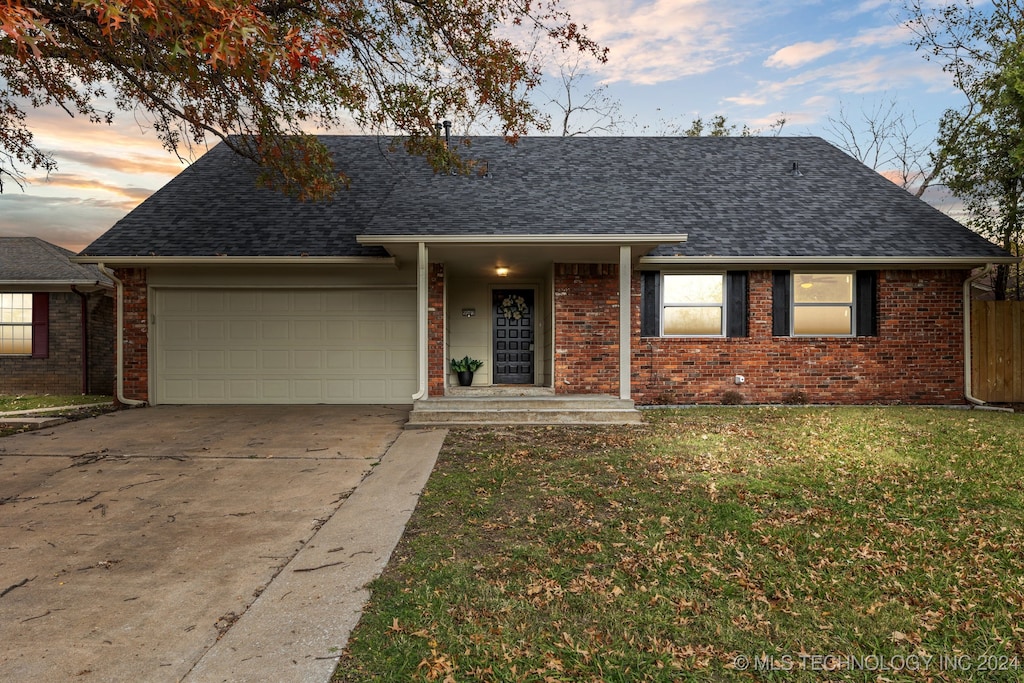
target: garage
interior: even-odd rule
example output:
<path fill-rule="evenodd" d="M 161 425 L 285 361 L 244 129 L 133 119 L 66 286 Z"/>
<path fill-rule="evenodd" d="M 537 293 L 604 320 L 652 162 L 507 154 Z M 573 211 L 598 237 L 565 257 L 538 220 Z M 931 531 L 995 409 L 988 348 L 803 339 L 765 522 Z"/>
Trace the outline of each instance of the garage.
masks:
<path fill-rule="evenodd" d="M 150 296 L 150 330 L 153 404 L 343 404 L 408 403 L 416 389 L 416 297 L 414 289 L 396 288 L 353 289 L 239 288 L 152 288 Z"/>

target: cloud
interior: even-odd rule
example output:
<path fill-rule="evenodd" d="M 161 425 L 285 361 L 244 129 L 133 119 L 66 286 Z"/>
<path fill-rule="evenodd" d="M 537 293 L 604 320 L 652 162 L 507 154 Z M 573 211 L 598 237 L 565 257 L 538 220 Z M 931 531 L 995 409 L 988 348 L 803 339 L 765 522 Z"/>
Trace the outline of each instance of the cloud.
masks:
<path fill-rule="evenodd" d="M 850 40 L 849 45 L 856 48 L 872 48 L 889 47 L 908 44 L 914 35 L 910 29 L 902 25 L 893 25 L 864 30 Z"/>
<path fill-rule="evenodd" d="M 0 236 L 35 236 L 76 252 L 80 251 L 121 218 L 138 202 L 87 199 L 76 197 L 43 197 L 36 195 L 6 193 L 0 196 Z"/>
<path fill-rule="evenodd" d="M 107 169 L 123 173 L 136 174 L 156 174 L 172 177 L 184 170 L 184 165 L 167 154 L 157 157 L 148 154 L 130 153 L 124 156 L 115 156 L 93 152 L 67 149 L 54 149 L 53 153 L 59 163 L 64 160 L 76 162 L 90 167 Z"/>
<path fill-rule="evenodd" d="M 878 55 L 860 60 L 854 59 L 800 72 L 787 79 L 776 81 L 760 81 L 755 89 L 730 99 L 735 102 L 753 102 L 770 103 L 782 101 L 796 93 L 809 90 L 819 93 L 830 93 L 834 95 L 865 94 L 896 91 L 924 83 L 930 83 L 937 87 L 946 84 L 941 70 L 923 60 L 896 62 L 884 55 Z"/>
<path fill-rule="evenodd" d="M 777 51 L 766 59 L 763 65 L 773 68 L 795 68 L 817 60 L 839 49 L 840 43 L 835 40 L 828 40 L 821 42 L 805 41 L 788 46 Z"/>
<path fill-rule="evenodd" d="M 651 85 L 711 71 L 720 66 L 741 61 L 744 55 L 731 41 L 733 25 L 731 13 L 724 13 L 710 0 L 578 0 L 570 6 L 574 19 L 585 25 L 587 34 L 609 50 L 608 62 L 594 69 L 605 83 L 624 82 L 645 85 Z"/>
<path fill-rule="evenodd" d="M 76 174 L 55 172 L 46 177 L 34 178 L 30 182 L 43 186 L 60 187 L 89 190 L 97 190 L 122 196 L 134 201 L 131 208 L 150 196 L 155 191 L 144 188 L 120 186 Z"/>

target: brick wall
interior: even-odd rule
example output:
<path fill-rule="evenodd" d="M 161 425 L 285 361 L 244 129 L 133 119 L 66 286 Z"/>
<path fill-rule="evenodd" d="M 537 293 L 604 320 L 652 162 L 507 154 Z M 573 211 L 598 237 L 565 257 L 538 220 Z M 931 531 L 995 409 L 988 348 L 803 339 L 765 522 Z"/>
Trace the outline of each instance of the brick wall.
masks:
<path fill-rule="evenodd" d="M 49 292 L 48 341 L 48 358 L 32 358 L 28 356 L 0 356 L 0 394 L 81 394 L 83 389 L 81 299 L 77 293 L 67 292 Z M 112 313 L 103 321 L 101 311 L 105 300 L 111 300 L 101 292 L 88 295 L 89 314 L 100 319 L 90 331 L 90 338 L 97 330 L 102 337 L 90 340 L 90 392 L 95 393 L 110 393 L 113 345 L 103 344 L 103 335 L 109 338 L 113 323 Z M 107 325 L 109 330 L 102 330 Z"/>
<path fill-rule="evenodd" d="M 115 294 L 111 292 L 97 292 L 89 295 L 88 309 L 89 313 L 88 327 L 89 341 L 89 392 L 95 394 L 113 395 L 115 378 L 115 347 L 116 341 Z"/>
<path fill-rule="evenodd" d="M 115 270 L 115 274 L 124 284 L 124 315 L 123 358 L 124 392 L 125 398 L 143 401 L 148 401 L 148 322 L 147 273 L 145 268 L 123 268 Z"/>
<path fill-rule="evenodd" d="M 445 392 L 445 383 L 448 371 L 444 342 L 444 333 L 445 327 L 444 320 L 445 312 L 444 308 L 445 272 L 444 264 L 432 263 L 429 268 L 428 283 L 428 396 L 443 396 Z"/>
<path fill-rule="evenodd" d="M 618 266 L 603 264 L 556 264 L 554 268 L 553 293 L 554 297 L 555 392 L 561 394 L 618 393 L 619 375 L 619 327 Z"/>
<path fill-rule="evenodd" d="M 738 391 L 746 403 L 810 402 L 859 404 L 870 403 L 953 404 L 963 402 L 963 323 L 962 284 L 968 273 L 964 271 L 887 271 L 878 272 L 878 337 L 835 339 L 773 337 L 771 320 L 772 282 L 771 272 L 750 272 L 748 308 L 749 337 L 702 339 L 640 338 L 640 278 L 633 277 L 633 342 L 632 383 L 633 398 L 640 404 L 677 403 L 721 403 L 726 391 Z M 746 383 L 737 387 L 734 375 L 744 375 Z M 608 384 L 605 390 L 611 394 L 615 386 Z"/>

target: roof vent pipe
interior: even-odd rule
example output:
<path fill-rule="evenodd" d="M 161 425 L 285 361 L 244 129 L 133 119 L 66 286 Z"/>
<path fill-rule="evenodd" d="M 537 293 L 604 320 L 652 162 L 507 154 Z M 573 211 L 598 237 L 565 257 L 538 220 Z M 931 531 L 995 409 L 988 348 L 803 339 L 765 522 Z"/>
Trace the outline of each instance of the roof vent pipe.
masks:
<path fill-rule="evenodd" d="M 445 132 L 445 145 L 446 149 L 450 149 L 450 135 L 452 124 L 452 122 L 448 120 L 444 120 L 442 125 L 443 125 Z"/>
<path fill-rule="evenodd" d="M 799 168 L 799 164 L 797 162 L 793 162 L 792 167 L 790 174 L 791 176 L 796 178 L 798 177 L 802 177 L 803 175 Z"/>

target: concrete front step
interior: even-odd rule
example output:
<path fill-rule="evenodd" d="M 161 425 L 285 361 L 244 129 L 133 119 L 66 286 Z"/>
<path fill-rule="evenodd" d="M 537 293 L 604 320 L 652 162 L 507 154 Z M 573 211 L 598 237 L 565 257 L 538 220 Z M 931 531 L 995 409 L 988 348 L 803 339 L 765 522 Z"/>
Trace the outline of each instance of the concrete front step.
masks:
<path fill-rule="evenodd" d="M 447 426 L 527 425 L 576 424 L 609 425 L 635 424 L 642 422 L 642 416 L 635 408 L 633 402 L 608 396 L 539 397 L 497 397 L 470 399 L 449 397 L 425 399 L 415 403 L 405 428 Z"/>

